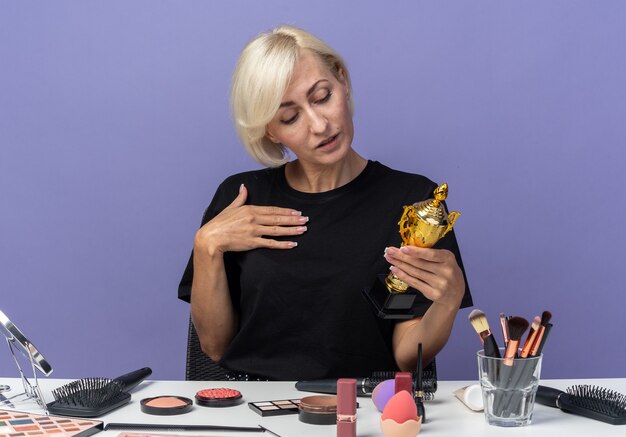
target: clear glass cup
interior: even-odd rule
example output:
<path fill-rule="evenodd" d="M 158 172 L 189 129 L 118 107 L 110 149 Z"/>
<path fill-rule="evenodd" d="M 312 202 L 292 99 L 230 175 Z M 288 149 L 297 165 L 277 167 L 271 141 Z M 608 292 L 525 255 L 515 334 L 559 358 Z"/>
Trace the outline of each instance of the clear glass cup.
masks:
<path fill-rule="evenodd" d="M 531 422 L 537 388 L 539 384 L 542 356 L 524 358 L 508 359 L 485 356 L 484 351 L 480 350 L 477 354 L 480 386 L 482 390 L 485 418 L 490 425 L 509 427 L 528 426 Z M 504 350 L 501 350 L 501 356 L 504 356 Z"/>

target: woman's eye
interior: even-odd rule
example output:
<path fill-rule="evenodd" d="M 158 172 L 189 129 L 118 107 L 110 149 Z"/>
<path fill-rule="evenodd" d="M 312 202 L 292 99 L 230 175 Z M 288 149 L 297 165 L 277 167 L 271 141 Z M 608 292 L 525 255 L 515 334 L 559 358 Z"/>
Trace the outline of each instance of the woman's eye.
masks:
<path fill-rule="evenodd" d="M 281 120 L 282 123 L 288 125 L 295 123 L 298 117 L 298 112 L 291 117 L 287 119 Z"/>
<path fill-rule="evenodd" d="M 328 91 L 325 95 L 316 101 L 316 103 L 324 103 L 328 101 L 332 95 L 332 91 Z"/>

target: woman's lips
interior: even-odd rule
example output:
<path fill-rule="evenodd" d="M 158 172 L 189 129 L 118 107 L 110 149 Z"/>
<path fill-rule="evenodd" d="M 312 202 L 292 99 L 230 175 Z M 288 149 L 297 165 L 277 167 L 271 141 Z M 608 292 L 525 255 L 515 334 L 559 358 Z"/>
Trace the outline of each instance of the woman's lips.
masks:
<path fill-rule="evenodd" d="M 335 135 L 331 137 L 330 137 L 323 141 L 318 145 L 318 148 L 321 148 L 325 146 L 332 145 L 333 145 L 337 138 L 339 134 L 339 133 Z"/>

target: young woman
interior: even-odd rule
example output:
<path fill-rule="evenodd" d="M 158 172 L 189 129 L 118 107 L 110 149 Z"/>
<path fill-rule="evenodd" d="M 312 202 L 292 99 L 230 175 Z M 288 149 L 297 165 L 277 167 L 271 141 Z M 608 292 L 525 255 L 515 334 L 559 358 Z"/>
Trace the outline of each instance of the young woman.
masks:
<path fill-rule="evenodd" d="M 371 375 L 373 371 L 416 368 L 417 343 L 422 342 L 426 361 L 432 359 L 447 342 L 458 309 L 472 303 L 455 237 L 452 231 L 432 249 L 402 246 L 397 224 L 403 206 L 432 197 L 436 184 L 422 176 L 397 171 L 361 156 L 353 147 L 353 108 L 349 72 L 342 58 L 326 44 L 303 30 L 284 26 L 258 36 L 244 48 L 234 74 L 231 95 L 232 110 L 238 135 L 250 154 L 268 168 L 229 176 L 218 188 L 195 237 L 193 253 L 179 287 L 179 298 L 190 301 L 192 317 L 204 352 L 228 370 L 245 377 L 290 380 Z M 390 271 L 423 294 L 413 319 L 400 322 L 378 318 L 361 292 L 373 285 L 377 274 Z"/>

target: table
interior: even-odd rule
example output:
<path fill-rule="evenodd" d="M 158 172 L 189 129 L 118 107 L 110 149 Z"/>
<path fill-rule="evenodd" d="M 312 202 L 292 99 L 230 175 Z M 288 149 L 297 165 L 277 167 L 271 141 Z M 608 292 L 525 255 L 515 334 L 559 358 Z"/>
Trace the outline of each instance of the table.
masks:
<path fill-rule="evenodd" d="M 336 437 L 336 427 L 332 425 L 311 425 L 300 422 L 297 415 L 262 417 L 248 408 L 247 402 L 257 401 L 301 398 L 310 394 L 296 390 L 293 382 L 152 381 L 148 379 L 132 391 L 132 399 L 129 404 L 100 418 L 106 423 L 113 422 L 192 424 L 205 424 L 254 427 L 260 425 L 282 437 Z M 426 403 L 427 423 L 423 424 L 420 436 L 534 436 L 553 436 L 558 434 L 570 437 L 595 435 L 605 437 L 626 435 L 626 426 L 617 426 L 565 413 L 558 409 L 539 405 L 535 406 L 533 422 L 530 426 L 518 428 L 501 428 L 487 425 L 482 412 L 473 412 L 454 397 L 453 391 L 476 381 L 439 381 L 435 399 Z M 154 416 L 141 413 L 139 404 L 141 399 L 161 395 L 175 395 L 193 398 L 196 392 L 203 388 L 228 387 L 242 391 L 245 402 L 235 407 L 223 408 L 208 408 L 195 405 L 191 413 L 175 416 Z M 379 424 L 380 415 L 369 397 L 358 397 L 360 407 L 357 413 L 357 436 L 362 437 L 382 436 Z M 542 385 L 563 389 L 576 384 L 590 384 L 604 387 L 626 394 L 626 378 L 621 379 L 557 380 L 541 380 Z M 52 401 L 51 390 L 71 381 L 67 380 L 40 378 L 40 384 L 47 402 Z M 205 432 L 187 433 L 187 434 L 209 436 L 252 437 L 256 436 L 269 437 L 270 433 Z M 22 390 L 21 380 L 15 378 L 0 378 L 0 384 L 9 384 L 13 392 L 5 393 L 7 397 Z M 23 411 L 42 412 L 33 401 L 16 401 L 15 408 Z M 121 431 L 107 431 L 96 435 L 102 437 L 117 436 Z"/>

